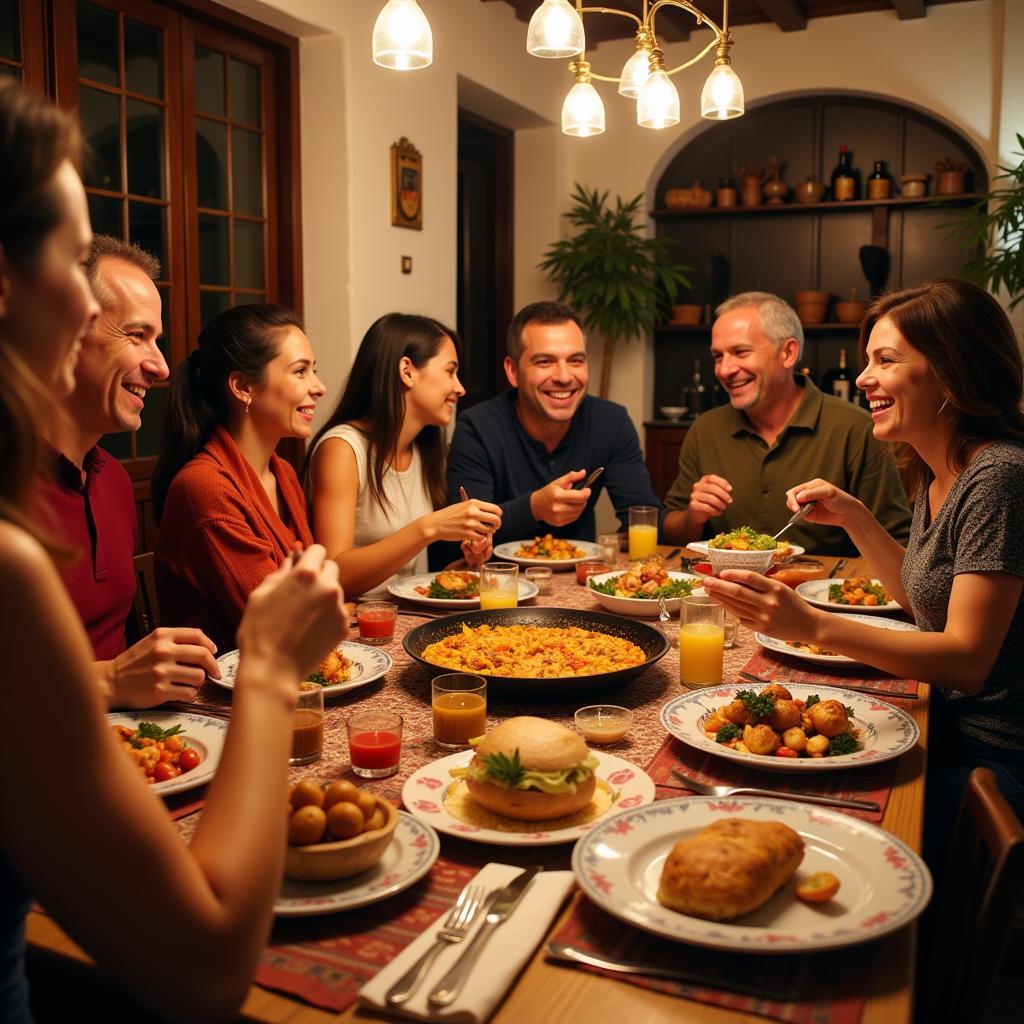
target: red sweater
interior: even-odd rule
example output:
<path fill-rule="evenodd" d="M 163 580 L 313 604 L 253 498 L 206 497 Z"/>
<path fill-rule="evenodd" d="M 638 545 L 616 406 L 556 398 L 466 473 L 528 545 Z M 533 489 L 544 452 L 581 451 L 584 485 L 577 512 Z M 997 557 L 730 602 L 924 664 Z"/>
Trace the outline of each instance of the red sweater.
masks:
<path fill-rule="evenodd" d="M 163 624 L 198 626 L 214 641 L 220 654 L 235 648 L 235 632 L 250 592 L 291 553 L 297 540 L 304 547 L 314 543 L 307 520 L 303 493 L 292 465 L 274 455 L 269 463 L 287 512 L 289 526 L 274 512 L 259 478 L 226 431 L 218 426 L 205 446 L 172 480 L 164 505 L 155 550 L 155 575 Z"/>

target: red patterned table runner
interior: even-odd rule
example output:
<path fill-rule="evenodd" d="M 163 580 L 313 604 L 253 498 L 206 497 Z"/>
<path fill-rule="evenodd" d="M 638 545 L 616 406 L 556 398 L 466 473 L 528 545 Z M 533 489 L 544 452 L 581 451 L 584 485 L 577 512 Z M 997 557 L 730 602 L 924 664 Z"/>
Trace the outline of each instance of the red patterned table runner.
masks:
<path fill-rule="evenodd" d="M 885 690 L 894 697 L 918 694 L 919 685 L 917 681 L 885 675 L 877 670 L 860 666 L 852 666 L 847 670 L 837 671 L 828 666 L 833 671 L 823 671 L 827 667 L 814 664 L 802 669 L 794 659 L 780 658 L 760 647 L 743 669 L 748 672 L 765 678 L 810 685 L 821 684 L 856 690 L 865 685 L 873 690 Z"/>

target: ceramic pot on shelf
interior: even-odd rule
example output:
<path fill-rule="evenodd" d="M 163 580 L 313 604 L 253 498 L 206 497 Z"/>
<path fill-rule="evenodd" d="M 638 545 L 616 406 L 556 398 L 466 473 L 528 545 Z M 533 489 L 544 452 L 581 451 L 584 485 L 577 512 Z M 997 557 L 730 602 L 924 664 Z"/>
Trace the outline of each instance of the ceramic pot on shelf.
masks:
<path fill-rule="evenodd" d="M 761 177 L 751 175 L 743 178 L 742 182 L 741 201 L 743 206 L 759 206 L 762 202 L 762 186 Z"/>
<path fill-rule="evenodd" d="M 806 181 L 798 183 L 794 188 L 795 202 L 802 204 L 818 203 L 823 199 L 826 189 L 825 183 L 818 181 L 814 181 L 809 175 Z"/>
<path fill-rule="evenodd" d="M 670 306 L 672 318 L 670 322 L 674 326 L 685 325 L 698 325 L 702 322 L 703 306 L 692 304 L 682 304 Z"/>
<path fill-rule="evenodd" d="M 863 318 L 865 307 L 865 303 L 856 299 L 856 288 L 851 290 L 849 300 L 840 301 L 835 304 L 835 315 L 838 322 L 850 324 L 859 324 Z"/>
<path fill-rule="evenodd" d="M 901 189 L 903 197 L 921 197 L 927 195 L 927 183 L 928 175 L 924 173 L 911 172 L 901 176 Z"/>
<path fill-rule="evenodd" d="M 820 324 L 825 322 L 829 299 L 829 293 L 825 291 L 813 290 L 796 291 L 794 298 L 794 307 L 798 317 L 804 325 L 815 324 Z"/>
<path fill-rule="evenodd" d="M 777 157 L 773 156 L 770 161 L 771 173 L 769 180 L 765 182 L 762 188 L 763 197 L 768 205 L 778 205 L 783 204 L 790 188 L 781 180 Z"/>

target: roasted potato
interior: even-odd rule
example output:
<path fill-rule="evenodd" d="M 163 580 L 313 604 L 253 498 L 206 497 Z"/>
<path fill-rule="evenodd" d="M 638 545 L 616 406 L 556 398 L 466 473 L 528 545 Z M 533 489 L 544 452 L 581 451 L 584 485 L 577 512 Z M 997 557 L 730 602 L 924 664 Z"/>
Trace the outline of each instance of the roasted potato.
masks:
<path fill-rule="evenodd" d="M 768 725 L 762 724 L 755 726 L 745 726 L 743 734 L 743 742 L 751 753 L 759 755 L 773 755 L 780 745 L 779 735 Z"/>
<path fill-rule="evenodd" d="M 774 730 L 781 733 L 801 723 L 802 708 L 794 701 L 788 698 L 781 698 L 776 700 L 772 713 L 768 718 L 768 722 Z"/>
<path fill-rule="evenodd" d="M 828 738 L 836 736 L 849 730 L 849 719 L 844 705 L 839 701 L 830 699 L 813 705 L 808 712 L 812 724 L 816 732 Z"/>

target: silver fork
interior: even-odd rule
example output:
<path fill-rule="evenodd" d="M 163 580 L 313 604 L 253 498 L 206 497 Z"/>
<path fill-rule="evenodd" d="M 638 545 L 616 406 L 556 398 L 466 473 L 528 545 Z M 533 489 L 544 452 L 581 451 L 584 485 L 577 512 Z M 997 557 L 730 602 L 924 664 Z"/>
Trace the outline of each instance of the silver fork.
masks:
<path fill-rule="evenodd" d="M 386 1000 L 389 1005 L 399 1005 L 407 1001 L 417 988 L 442 949 L 448 944 L 461 942 L 465 938 L 476 915 L 485 900 L 484 886 L 471 884 L 464 887 L 437 935 L 435 942 L 386 993 Z"/>
<path fill-rule="evenodd" d="M 719 797 L 735 795 L 746 795 L 788 799 L 800 802 L 877 812 L 881 809 L 876 802 L 862 801 L 762 789 L 751 787 L 733 787 L 721 785 L 713 786 L 697 782 L 677 770 L 673 769 L 672 774 L 689 789 L 698 794 Z"/>

